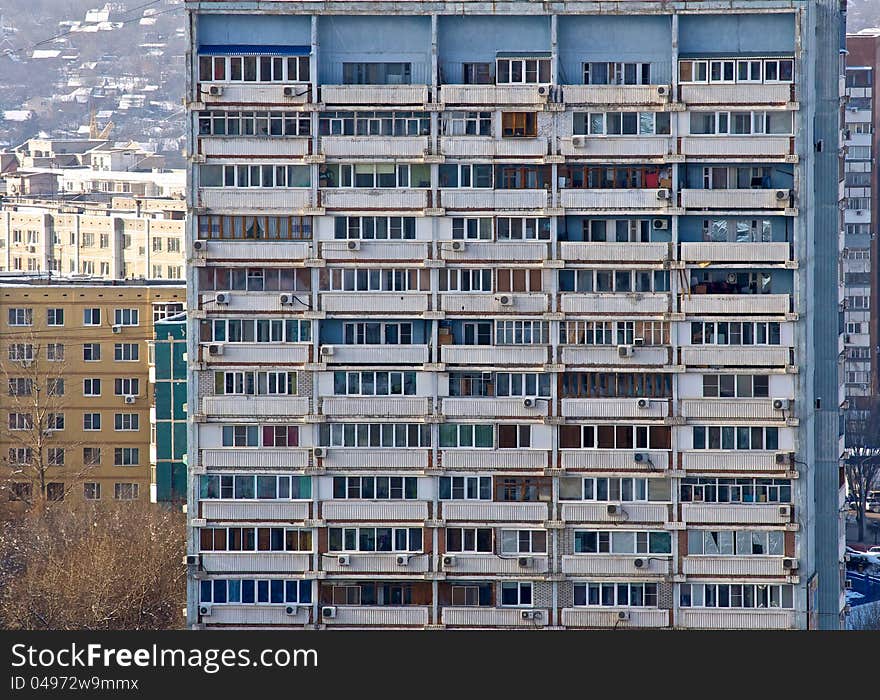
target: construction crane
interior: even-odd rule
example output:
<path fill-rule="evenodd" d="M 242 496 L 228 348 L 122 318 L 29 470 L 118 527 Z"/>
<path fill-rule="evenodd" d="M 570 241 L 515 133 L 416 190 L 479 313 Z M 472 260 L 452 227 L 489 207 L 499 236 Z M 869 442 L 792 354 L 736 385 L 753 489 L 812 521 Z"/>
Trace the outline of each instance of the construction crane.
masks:
<path fill-rule="evenodd" d="M 104 128 L 99 132 L 94 108 L 90 112 L 89 134 L 89 138 L 93 140 L 104 140 L 108 139 L 111 132 L 115 125 L 112 121 L 108 122 Z"/>

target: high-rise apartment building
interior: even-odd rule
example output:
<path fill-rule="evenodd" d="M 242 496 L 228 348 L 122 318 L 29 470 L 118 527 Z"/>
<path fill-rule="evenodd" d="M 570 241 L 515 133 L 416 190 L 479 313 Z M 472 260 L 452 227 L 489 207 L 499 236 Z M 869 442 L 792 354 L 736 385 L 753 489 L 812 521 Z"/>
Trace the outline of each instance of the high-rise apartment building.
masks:
<path fill-rule="evenodd" d="M 833 628 L 841 621 L 838 309 L 840 7 L 829 0 L 653 3 L 188 2 L 188 81 L 191 221 L 189 227 L 189 624 L 196 627 Z"/>

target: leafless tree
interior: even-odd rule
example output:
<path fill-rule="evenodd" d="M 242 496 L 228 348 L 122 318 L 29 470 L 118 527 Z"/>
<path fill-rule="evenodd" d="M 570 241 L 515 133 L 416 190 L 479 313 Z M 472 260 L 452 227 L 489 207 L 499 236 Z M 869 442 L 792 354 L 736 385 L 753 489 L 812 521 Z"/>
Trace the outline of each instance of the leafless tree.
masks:
<path fill-rule="evenodd" d="M 855 499 L 856 514 L 858 527 L 858 541 L 864 540 L 867 505 L 867 497 L 880 473 L 880 400 L 872 399 L 868 405 L 857 411 L 853 411 L 847 423 L 847 442 L 849 446 L 845 460 L 845 471 L 850 493 Z"/>

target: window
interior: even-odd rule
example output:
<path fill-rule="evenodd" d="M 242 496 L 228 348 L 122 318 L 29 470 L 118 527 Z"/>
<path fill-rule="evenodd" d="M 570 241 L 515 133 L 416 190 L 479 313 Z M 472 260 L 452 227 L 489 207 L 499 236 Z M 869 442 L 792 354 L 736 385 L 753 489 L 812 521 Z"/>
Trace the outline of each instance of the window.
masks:
<path fill-rule="evenodd" d="M 505 502 L 525 502 L 550 501 L 552 496 L 551 484 L 549 480 L 527 477 L 505 477 L 497 478 L 496 488 L 497 500 Z"/>
<path fill-rule="evenodd" d="M 780 530 L 773 531 L 757 530 L 688 530 L 688 555 L 733 556 L 770 555 L 780 556 L 784 555 L 784 532 Z"/>
<path fill-rule="evenodd" d="M 387 112 L 364 111 L 350 112 L 326 111 L 319 114 L 319 135 L 324 136 L 422 136 L 430 134 L 430 115 L 425 112 L 399 111 Z M 304 118 L 308 121 L 308 113 L 302 113 Z"/>
<path fill-rule="evenodd" d="M 101 486 L 100 482 L 85 482 L 83 485 L 83 493 L 85 500 L 100 500 L 101 496 Z"/>
<path fill-rule="evenodd" d="M 333 477 L 333 499 L 397 500 L 414 499 L 418 498 L 416 477 L 360 476 Z"/>
<path fill-rule="evenodd" d="M 633 85 L 640 84 L 647 85 L 651 83 L 651 63 L 603 62 L 588 62 L 583 64 L 583 84 L 588 85 Z"/>
<path fill-rule="evenodd" d="M 501 530 L 501 548 L 502 554 L 517 554 L 538 553 L 543 554 L 547 552 L 547 535 L 546 531 L 540 530 Z"/>
<path fill-rule="evenodd" d="M 118 413 L 114 415 L 114 430 L 119 431 L 139 431 L 139 414 L 135 413 Z"/>
<path fill-rule="evenodd" d="M 114 346 L 114 359 L 117 361 L 139 361 L 139 347 L 137 343 L 116 343 Z"/>
<path fill-rule="evenodd" d="M 139 378 L 116 378 L 114 381 L 114 394 L 117 396 L 139 396 Z"/>
<path fill-rule="evenodd" d="M 560 480 L 560 500 L 570 500 L 608 502 L 633 502 L 666 501 L 671 500 L 669 479 L 652 479 L 625 477 L 566 477 Z"/>
<path fill-rule="evenodd" d="M 162 244 L 162 240 L 160 237 L 152 238 L 152 252 L 161 252 L 163 248 Z"/>
<path fill-rule="evenodd" d="M 114 485 L 114 498 L 117 500 L 137 500 L 139 496 L 139 485 L 135 483 L 116 482 Z"/>
<path fill-rule="evenodd" d="M 671 533 L 662 531 L 626 531 L 622 530 L 606 531 L 598 531 L 576 530 L 574 534 L 574 551 L 578 554 L 671 554 Z"/>
<path fill-rule="evenodd" d="M 463 73 L 463 84 L 493 84 L 492 63 L 480 62 L 478 63 L 462 63 Z"/>
<path fill-rule="evenodd" d="M 10 361 L 19 362 L 31 362 L 34 358 L 34 345 L 27 343 L 14 343 L 9 345 L 8 350 L 8 357 Z"/>
<path fill-rule="evenodd" d="M 439 166 L 439 185 L 443 188 L 493 188 L 493 169 L 491 164 L 456 163 L 444 163 Z"/>
<path fill-rule="evenodd" d="M 307 476 L 292 476 L 237 474 L 211 474 L 199 476 L 199 497 L 204 500 L 217 499 L 248 500 L 256 499 L 263 500 L 307 500 L 311 498 L 311 479 Z"/>
<path fill-rule="evenodd" d="M 308 187 L 310 183 L 310 175 L 309 166 L 303 165 L 286 165 L 269 163 L 256 165 L 239 164 L 219 165 L 203 165 L 200 170 L 201 184 L 204 187 L 263 188 L 299 188 Z"/>
<path fill-rule="evenodd" d="M 64 448 L 47 448 L 47 461 L 49 466 L 64 466 Z"/>
<path fill-rule="evenodd" d="M 492 478 L 488 476 L 460 476 L 456 477 L 439 477 L 439 499 L 444 500 L 492 500 Z"/>
<path fill-rule="evenodd" d="M 412 164 L 386 162 L 382 163 L 329 164 L 320 171 L 321 187 L 362 188 L 393 188 L 416 187 L 427 188 L 431 185 L 430 166 L 422 164 Z"/>
<path fill-rule="evenodd" d="M 47 381 L 47 392 L 48 396 L 63 396 L 65 392 L 65 380 L 62 378 L 49 378 Z"/>
<path fill-rule="evenodd" d="M 712 398 L 764 398 L 769 397 L 769 375 L 703 375 L 703 397 Z"/>
<path fill-rule="evenodd" d="M 215 341 L 236 343 L 237 342 L 285 342 L 290 343 L 309 342 L 311 338 L 311 325 L 309 320 L 285 319 L 218 319 L 200 322 L 201 341 L 206 342 Z"/>
<path fill-rule="evenodd" d="M 440 448 L 483 448 L 492 449 L 494 445 L 494 426 L 490 424 L 468 424 L 444 423 L 440 426 Z"/>
<path fill-rule="evenodd" d="M 658 607 L 658 584 L 654 583 L 574 582 L 574 606 L 653 607 Z"/>
<path fill-rule="evenodd" d="M 691 584 L 679 584 L 679 602 L 682 607 L 707 608 L 782 608 L 789 609 L 793 608 L 793 595 L 792 586 L 775 584 L 756 584 L 695 583 Z"/>
<path fill-rule="evenodd" d="M 217 528 L 199 528 L 199 537 L 200 551 L 279 551 L 312 552 L 312 531 L 280 527 L 221 527 Z"/>
<path fill-rule="evenodd" d="M 101 430 L 101 413 L 85 413 L 83 416 L 83 431 L 97 431 Z"/>
<path fill-rule="evenodd" d="M 502 292 L 539 292 L 543 291 L 543 278 L 542 271 L 538 269 L 523 269 L 521 268 L 509 269 L 500 268 L 496 270 L 497 280 L 497 291 Z"/>
<path fill-rule="evenodd" d="M 748 82 L 753 83 L 760 82 L 769 83 L 793 81 L 793 58 L 775 59 L 757 59 L 689 60 L 679 60 L 679 80 L 683 83 L 699 83 L 714 82 L 719 83 Z"/>
<path fill-rule="evenodd" d="M 588 113 L 575 112 L 573 116 L 573 134 L 580 135 L 602 136 L 639 135 L 670 135 L 670 116 L 668 112 L 628 112 Z"/>
<path fill-rule="evenodd" d="M 137 466 L 139 463 L 139 448 L 114 448 L 114 466 Z"/>
<path fill-rule="evenodd" d="M 46 484 L 46 496 L 48 501 L 64 501 L 65 491 L 64 484 L 61 482 L 51 482 Z"/>
<path fill-rule="evenodd" d="M 391 268 L 387 269 L 325 268 L 321 272 L 321 288 L 331 291 L 409 292 L 430 290 L 430 270 Z"/>
<path fill-rule="evenodd" d="M 338 395 L 359 396 L 399 396 L 416 394 L 416 372 L 392 372 L 378 371 L 350 372 L 338 371 L 334 373 L 334 393 Z"/>
<path fill-rule="evenodd" d="M 30 326 L 33 322 L 33 308 L 10 308 L 8 311 L 8 325 L 13 326 Z"/>
<path fill-rule="evenodd" d="M 669 426 L 645 425 L 565 425 L 560 427 L 560 446 L 566 449 L 661 449 L 671 449 L 671 430 Z"/>
<path fill-rule="evenodd" d="M 451 585 L 451 602 L 453 606 L 490 606 L 492 602 L 493 584 L 483 583 L 482 584 L 466 585 Z"/>
<path fill-rule="evenodd" d="M 297 393 L 296 372 L 227 371 L 227 372 L 214 372 L 214 387 L 216 395 L 293 395 Z"/>
<path fill-rule="evenodd" d="M 47 343 L 47 360 L 52 361 L 64 361 L 64 345 L 59 343 Z"/>
<path fill-rule="evenodd" d="M 443 112 L 442 130 L 443 136 L 492 136 L 492 112 L 453 112 Z"/>
<path fill-rule="evenodd" d="M 312 581 L 307 580 L 261 579 L 214 579 L 201 581 L 199 597 L 200 603 L 219 604 L 262 604 L 271 603 L 282 604 L 289 603 L 310 604 L 312 600 Z M 337 588 L 351 588 L 357 590 L 356 586 Z"/>
<path fill-rule="evenodd" d="M 355 216 L 348 217 L 335 217 L 335 223 L 334 238 L 339 239 L 386 240 L 399 240 L 404 239 L 411 240 L 415 238 L 415 217 Z"/>
<path fill-rule="evenodd" d="M 96 466 L 101 464 L 101 451 L 99 447 L 83 447 L 83 462 L 85 466 Z"/>
<path fill-rule="evenodd" d="M 199 80 L 215 82 L 233 81 L 262 82 L 309 82 L 310 56 L 269 56 L 251 55 L 229 56 L 209 56 L 201 55 L 199 59 Z"/>
<path fill-rule="evenodd" d="M 497 345 L 542 345 L 550 343 L 549 334 L 549 325 L 546 321 L 513 320 L 499 321 L 496 324 L 495 340 Z M 465 335 L 467 341 L 467 324 L 465 324 Z"/>
<path fill-rule="evenodd" d="M 49 308 L 47 311 L 47 326 L 64 326 L 64 310 L 61 308 Z"/>
<path fill-rule="evenodd" d="M 440 272 L 440 291 L 473 292 L 489 293 L 493 291 L 492 276 L 492 270 L 485 268 L 470 269 L 466 268 L 448 268 Z"/>
<path fill-rule="evenodd" d="M 639 343 L 646 346 L 664 345 L 669 343 L 669 323 L 653 321 L 568 321 L 560 323 L 560 342 L 564 344 L 581 345 L 621 345 Z"/>
<path fill-rule="evenodd" d="M 83 345 L 83 360 L 89 362 L 100 361 L 101 357 L 101 346 L 97 343 L 87 343 Z"/>
<path fill-rule="evenodd" d="M 33 427 L 33 416 L 29 413 L 10 413 L 8 416 L 8 424 L 9 430 L 31 430 Z"/>
<path fill-rule="evenodd" d="M 32 449 L 28 447 L 29 448 L 9 448 L 8 453 L 8 462 L 12 465 L 29 465 L 32 461 Z"/>
<path fill-rule="evenodd" d="M 502 424 L 497 426 L 498 438 L 498 448 L 503 449 L 518 449 L 531 447 L 531 425 L 514 425 Z"/>
<path fill-rule="evenodd" d="M 239 136 L 284 137 L 308 136 L 310 132 L 310 121 L 308 113 L 272 111 L 245 112 L 233 111 L 203 111 L 198 114 L 199 136 L 214 136 L 235 137 Z M 179 239 L 167 238 L 168 252 L 176 252 L 172 245 L 179 247 Z M 161 239 L 153 239 L 155 247 L 158 240 L 158 250 L 161 250 Z"/>
<path fill-rule="evenodd" d="M 333 447 L 395 448 L 402 447 L 420 448 L 430 447 L 430 426 L 422 424 L 390 423 L 324 423 L 319 426 L 319 445 Z"/>
<path fill-rule="evenodd" d="M 453 239 L 482 240 L 491 240 L 492 236 L 492 219 L 489 217 L 469 218 L 453 217 L 452 224 Z"/>
<path fill-rule="evenodd" d="M 198 223 L 198 238 L 203 239 L 229 239 L 302 240 L 311 238 L 312 230 L 312 217 L 294 216 L 241 216 L 201 215 L 197 217 Z"/>
<path fill-rule="evenodd" d="M 707 242 L 772 242 L 772 225 L 769 219 L 760 220 L 750 219 L 704 219 L 702 226 L 703 240 Z"/>
<path fill-rule="evenodd" d="M 500 85 L 505 84 L 547 84 L 551 82 L 549 58 L 497 58 L 496 63 L 496 83 Z"/>
<path fill-rule="evenodd" d="M 690 116 L 690 133 L 697 135 L 727 134 L 738 135 L 791 135 L 793 131 L 793 113 L 789 111 L 781 111 L 765 112 L 692 112 Z"/>
<path fill-rule="evenodd" d="M 446 527 L 446 552 L 453 552 L 489 553 L 493 552 L 493 532 L 491 528 L 474 528 Z"/>
<path fill-rule="evenodd" d="M 295 269 L 289 268 L 227 268 L 211 266 L 201 268 L 199 272 L 199 286 L 201 290 L 282 291 L 309 291 L 311 287 L 311 278 L 310 271 L 306 268 Z M 293 300 L 306 307 L 308 302 L 297 297 Z"/>
<path fill-rule="evenodd" d="M 767 450 L 771 451 L 779 449 L 779 429 L 775 427 L 727 426 L 693 426 L 693 450 Z"/>
<path fill-rule="evenodd" d="M 412 80 L 411 63 L 362 62 L 352 63 L 344 62 L 343 67 L 343 84 L 384 85 L 395 85 L 410 84 Z"/>
<path fill-rule="evenodd" d="M 60 431 L 65 429 L 65 417 L 63 413 L 50 412 L 46 414 L 46 429 L 52 431 Z"/>
<path fill-rule="evenodd" d="M 537 112 L 502 112 L 502 137 L 537 137 Z"/>
<path fill-rule="evenodd" d="M 689 477 L 681 480 L 681 490 L 680 497 L 683 502 L 730 503 L 792 503 L 791 480 L 781 479 L 747 478 L 701 478 Z"/>
<path fill-rule="evenodd" d="M 559 271 L 558 277 L 560 292 L 594 293 L 669 292 L 669 277 L 667 272 L 659 271 L 620 269 L 616 270 L 604 269 L 564 269 Z"/>
<path fill-rule="evenodd" d="M 421 528 L 363 527 L 359 528 L 349 527 L 343 528 L 329 527 L 328 532 L 328 551 L 332 552 L 349 551 L 372 552 L 418 552 L 422 551 L 423 534 Z"/>
<path fill-rule="evenodd" d="M 31 396 L 33 393 L 33 379 L 29 378 L 13 377 L 8 380 L 8 396 Z"/>
<path fill-rule="evenodd" d="M 413 324 L 409 322 L 368 322 L 364 323 L 343 323 L 343 336 L 345 344 L 354 345 L 413 345 Z"/>
<path fill-rule="evenodd" d="M 83 325 L 88 326 L 99 326 L 101 323 L 101 312 L 100 308 L 88 308 L 83 310 Z"/>
<path fill-rule="evenodd" d="M 139 325 L 139 309 L 120 309 L 118 308 L 114 310 L 114 325 L 131 326 L 135 326 Z"/>
<path fill-rule="evenodd" d="M 501 606 L 531 606 L 533 603 L 533 584 L 530 582 L 503 582 L 501 585 Z"/>
<path fill-rule="evenodd" d="M 691 344 L 696 345 L 781 345 L 781 325 L 777 322 L 691 322 Z"/>
<path fill-rule="evenodd" d="M 259 427 L 255 425 L 239 425 L 235 426 L 222 426 L 222 445 L 225 447 L 259 447 Z"/>
<path fill-rule="evenodd" d="M 262 441 L 264 447 L 294 447 L 299 446 L 299 427 L 291 425 L 279 425 L 275 426 L 262 426 Z"/>
<path fill-rule="evenodd" d="M 561 397 L 566 398 L 672 398 L 672 383 L 669 375 L 661 373 L 589 372 L 564 372 L 561 378 Z"/>

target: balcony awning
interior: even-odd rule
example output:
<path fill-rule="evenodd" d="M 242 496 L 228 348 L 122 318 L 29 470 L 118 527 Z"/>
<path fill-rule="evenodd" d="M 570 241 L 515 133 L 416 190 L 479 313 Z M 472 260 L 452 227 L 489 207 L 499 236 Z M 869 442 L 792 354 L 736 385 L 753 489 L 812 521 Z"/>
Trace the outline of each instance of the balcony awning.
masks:
<path fill-rule="evenodd" d="M 311 47 L 307 45 L 303 46 L 297 45 L 200 45 L 199 50 L 199 55 L 229 55 L 240 56 L 249 55 L 272 56 L 308 56 L 311 52 Z"/>
<path fill-rule="evenodd" d="M 753 53 L 745 52 L 733 54 L 726 52 L 707 52 L 689 53 L 683 52 L 679 54 L 679 59 L 728 59 L 726 60 L 737 59 L 743 60 L 752 59 L 770 59 L 783 58 L 793 59 L 793 54 L 790 52 L 765 52 Z"/>
<path fill-rule="evenodd" d="M 526 59 L 551 58 L 551 51 L 496 51 L 496 58 L 515 58 Z"/>

